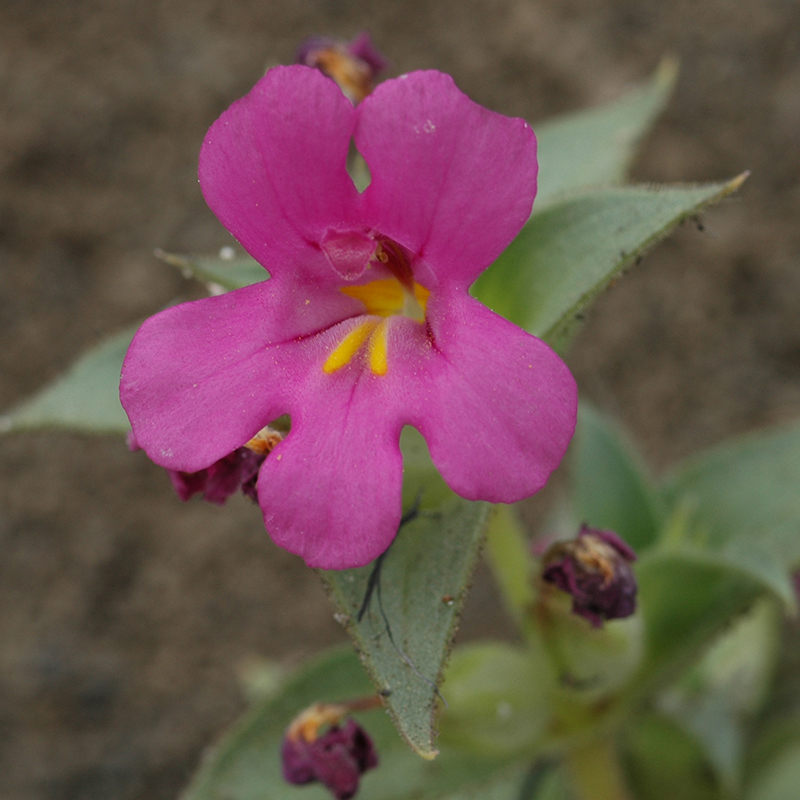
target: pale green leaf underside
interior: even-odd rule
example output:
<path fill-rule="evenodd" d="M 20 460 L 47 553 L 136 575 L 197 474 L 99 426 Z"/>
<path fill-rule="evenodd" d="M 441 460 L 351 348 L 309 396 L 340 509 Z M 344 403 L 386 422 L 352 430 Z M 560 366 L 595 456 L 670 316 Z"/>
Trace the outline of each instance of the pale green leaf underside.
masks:
<path fill-rule="evenodd" d="M 107 433 L 126 433 L 130 428 L 127 417 L 119 401 L 119 387 L 121 366 L 135 329 L 128 329 L 109 338 L 77 360 L 63 376 L 8 413 L 0 417 L 0 433 L 45 428 L 64 428 L 84 432 Z"/>
<path fill-rule="evenodd" d="M 194 278 L 212 287 L 222 287 L 226 292 L 269 279 L 270 275 L 257 261 L 245 253 L 231 259 L 225 259 L 215 256 L 179 255 L 157 250 L 155 254 L 166 263 L 179 269 L 185 278 Z"/>
<path fill-rule="evenodd" d="M 658 705 L 662 712 L 673 718 L 700 743 L 723 784 L 731 795 L 737 795 L 740 784 L 745 742 L 744 721 L 757 711 L 768 689 L 779 647 L 780 619 L 775 601 L 764 599 L 720 637 L 698 663 L 672 687 L 660 696 Z"/>
<path fill-rule="evenodd" d="M 569 341 L 577 320 L 593 300 L 642 253 L 665 236 L 680 222 L 736 190 L 745 179 L 745 174 L 725 183 L 660 188 L 645 186 L 615 187 L 595 190 L 550 206 L 533 216 L 519 235 L 493 265 L 479 277 L 471 290 L 488 307 L 559 349 Z"/>
<path fill-rule="evenodd" d="M 659 498 L 645 469 L 634 450 L 620 431 L 608 419 L 589 404 L 582 401 L 579 407 L 578 423 L 570 452 L 574 505 L 578 520 L 592 527 L 610 529 L 618 533 L 638 552 L 655 542 L 660 532 L 663 516 Z"/>
<path fill-rule="evenodd" d="M 330 800 L 330 793 L 319 784 L 297 787 L 286 783 L 281 776 L 280 747 L 285 730 L 293 717 L 312 703 L 341 701 L 371 693 L 372 688 L 355 654 L 350 651 L 336 650 L 327 653 L 306 667 L 276 696 L 254 707 L 206 757 L 181 800 L 299 800 Z M 398 736 L 386 714 L 377 710 L 356 716 L 374 740 L 380 756 L 380 767 L 364 774 L 358 796 L 359 800 L 397 800 L 457 797 L 460 789 L 488 784 L 493 798 L 511 800 L 515 795 L 503 793 L 501 787 L 506 786 L 511 790 L 519 784 L 520 769 L 503 761 L 479 756 L 450 747 L 432 764 L 417 758 Z"/>
<path fill-rule="evenodd" d="M 616 102 L 560 117 L 534 126 L 538 141 L 539 174 L 535 212 L 562 195 L 592 186 L 621 182 L 625 177 L 639 142 L 669 100 L 677 75 L 677 62 L 665 58 L 649 83 L 630 92 Z"/>
<path fill-rule="evenodd" d="M 380 598 L 376 589 L 361 623 L 356 619 L 366 594 L 372 566 L 351 570 L 321 572 L 323 579 L 340 616 L 378 690 L 384 692 L 388 709 L 400 732 L 414 750 L 425 758 L 433 758 L 437 752 L 434 745 L 434 715 L 437 699 L 434 687 L 441 683 L 443 669 L 465 596 L 467 583 L 475 566 L 489 505 L 456 499 L 433 511 L 423 510 L 417 519 L 402 527 L 382 565 Z M 386 625 L 387 621 L 391 632 L 391 640 Z"/>
<path fill-rule="evenodd" d="M 734 618 L 747 610 L 755 599 L 765 593 L 765 586 L 745 570 L 736 569 L 724 560 L 698 550 L 683 550 L 667 551 L 657 550 L 642 557 L 635 567 L 639 589 L 637 605 L 644 617 L 646 636 L 645 659 L 631 689 L 635 693 L 651 690 L 653 686 L 674 677 L 694 660 L 711 638 Z"/>
<path fill-rule="evenodd" d="M 687 510 L 692 542 L 759 577 L 791 608 L 796 608 L 796 598 L 790 575 L 800 566 L 800 425 L 796 424 L 740 438 L 700 454 L 676 468 L 665 489 L 665 500 L 673 506 L 680 504 Z"/>

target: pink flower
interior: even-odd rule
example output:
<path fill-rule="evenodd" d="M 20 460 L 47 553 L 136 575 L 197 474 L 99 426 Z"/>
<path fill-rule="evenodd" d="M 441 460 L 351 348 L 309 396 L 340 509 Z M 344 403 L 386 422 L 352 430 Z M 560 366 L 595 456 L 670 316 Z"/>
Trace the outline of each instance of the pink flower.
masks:
<path fill-rule="evenodd" d="M 169 308 L 147 321 L 135 337 L 122 369 L 121 397 L 139 444 L 156 463 L 172 470 L 198 473 L 239 448 L 270 421 L 288 413 L 292 429 L 260 468 L 257 490 L 267 529 L 277 544 L 303 557 L 310 566 L 337 569 L 366 565 L 389 547 L 401 518 L 402 458 L 398 439 L 403 425 L 415 426 L 426 439 L 433 461 L 450 487 L 466 499 L 511 503 L 539 491 L 562 458 L 574 429 L 577 401 L 574 381 L 565 365 L 547 345 L 490 311 L 467 293 L 470 285 L 513 239 L 530 214 L 537 174 L 534 134 L 526 123 L 480 108 L 458 90 L 448 75 L 419 71 L 382 84 L 355 108 L 331 80 L 306 66 L 275 67 L 211 126 L 200 155 L 199 181 L 209 206 L 248 252 L 270 272 L 271 279 L 229 293 Z M 369 166 L 373 182 L 359 195 L 344 167 L 352 139 Z"/>

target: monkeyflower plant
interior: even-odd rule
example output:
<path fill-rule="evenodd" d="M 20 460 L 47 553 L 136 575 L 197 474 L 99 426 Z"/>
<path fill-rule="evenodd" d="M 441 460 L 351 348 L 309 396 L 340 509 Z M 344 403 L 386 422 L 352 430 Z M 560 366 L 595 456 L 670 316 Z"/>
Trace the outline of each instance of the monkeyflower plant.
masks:
<path fill-rule="evenodd" d="M 240 490 L 258 505 L 271 538 L 316 569 L 356 650 L 335 648 L 289 676 L 279 665 L 265 665 L 248 688 L 255 705 L 203 761 L 183 800 L 351 797 L 430 800 L 471 796 L 505 800 L 781 800 L 800 751 L 800 719 L 780 697 L 800 695 L 776 666 L 786 657 L 784 612 L 796 612 L 795 574 L 800 564 L 800 428 L 793 426 L 722 444 L 653 479 L 624 433 L 601 412 L 582 402 L 562 357 L 594 299 L 657 239 L 738 188 L 746 176 L 716 184 L 664 188 L 623 183 L 636 144 L 668 100 L 676 66 L 666 61 L 651 81 L 610 105 L 533 126 L 478 106 L 439 71 L 414 72 L 376 83 L 387 63 L 364 34 L 351 43 L 316 36 L 299 48 L 297 65 L 273 68 L 212 124 L 199 155 L 199 186 L 222 225 L 220 256 L 160 255 L 209 288 L 209 297 L 168 308 L 86 354 L 64 378 L 0 419 L 2 433 L 50 427 L 120 434 L 167 471 L 178 496 L 222 504 Z M 515 641 L 451 645 L 481 548 L 517 635 Z M 568 481 L 544 529 L 532 536 L 510 505 L 537 493 L 566 454 Z"/>

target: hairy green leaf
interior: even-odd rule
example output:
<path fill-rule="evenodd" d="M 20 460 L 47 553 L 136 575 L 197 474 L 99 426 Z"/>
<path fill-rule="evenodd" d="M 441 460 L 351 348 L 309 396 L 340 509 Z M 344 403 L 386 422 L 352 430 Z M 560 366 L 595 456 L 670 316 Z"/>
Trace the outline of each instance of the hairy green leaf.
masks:
<path fill-rule="evenodd" d="M 414 750 L 426 759 L 436 756 L 434 721 L 439 686 L 471 575 L 476 562 L 489 505 L 457 499 L 432 510 L 421 510 L 417 517 L 401 528 L 394 543 L 382 561 L 359 569 L 321 572 L 329 593 L 338 610 L 339 618 L 351 637 L 373 682 L 386 697 L 387 707 L 400 732 Z M 378 577 L 369 600 L 365 603 L 373 574 Z M 357 619 L 364 606 L 362 620 Z"/>
<path fill-rule="evenodd" d="M 677 62 L 665 58 L 649 83 L 628 93 L 618 101 L 543 122 L 535 126 L 538 142 L 539 171 L 536 210 L 560 196 L 583 188 L 622 181 L 625 177 L 637 146 L 669 99 L 677 76 Z"/>
<path fill-rule="evenodd" d="M 796 608 L 796 597 L 790 576 L 800 565 L 800 425 L 795 424 L 739 438 L 699 454 L 676 468 L 667 482 L 663 496 L 672 507 L 682 506 L 688 516 L 689 541 L 756 575 L 783 600 L 790 609 Z"/>
<path fill-rule="evenodd" d="M 63 376 L 8 413 L 0 417 L 0 433 L 51 428 L 62 428 L 91 433 L 127 433 L 131 428 L 119 400 L 119 387 L 121 366 L 135 329 L 128 329 L 108 339 L 78 359 Z"/>
<path fill-rule="evenodd" d="M 203 760 L 198 772 L 181 800 L 296 800 L 301 796 L 310 800 L 330 800 L 330 793 L 318 784 L 299 788 L 285 783 L 281 774 L 280 749 L 285 729 L 296 715 L 314 702 L 337 702 L 368 694 L 373 690 L 355 654 L 348 650 L 337 649 L 326 653 L 287 682 L 282 691 L 253 707 Z M 380 766 L 362 776 L 359 800 L 397 800 L 460 797 L 459 791 L 465 787 L 487 785 L 493 789 L 489 796 L 500 800 L 511 800 L 514 796 L 501 793 L 504 785 L 515 787 L 522 771 L 505 758 L 501 760 L 449 747 L 433 764 L 417 758 L 398 736 L 386 714 L 377 710 L 355 715 L 374 740 L 379 754 Z"/>
<path fill-rule="evenodd" d="M 478 278 L 472 289 L 474 295 L 493 310 L 559 349 L 566 347 L 586 309 L 608 285 L 650 247 L 669 233 L 677 224 L 735 191 L 746 178 L 746 174 L 725 183 L 665 188 L 638 186 L 599 189 L 549 206 L 533 216 L 518 236 L 494 264 Z"/>
<path fill-rule="evenodd" d="M 647 553 L 635 566 L 639 588 L 638 603 L 645 625 L 645 655 L 643 663 L 629 690 L 636 694 L 647 693 L 667 683 L 694 662 L 706 644 L 733 619 L 745 612 L 766 588 L 749 573 L 737 569 L 723 560 L 697 550 L 659 550 Z"/>
<path fill-rule="evenodd" d="M 444 481 L 432 461 L 424 437 L 412 426 L 405 426 L 401 431 L 400 444 L 403 456 L 403 510 L 408 511 L 418 503 L 421 509 L 433 509 L 448 501 L 457 497 Z"/>
<path fill-rule="evenodd" d="M 756 603 L 753 609 L 720 637 L 698 663 L 673 686 L 659 697 L 658 706 L 663 712 L 677 721 L 702 746 L 722 785 L 732 794 L 737 794 L 740 788 L 745 740 L 745 721 L 758 710 L 764 699 L 775 667 L 778 651 L 779 621 L 777 605 L 772 598 L 765 598 Z"/>

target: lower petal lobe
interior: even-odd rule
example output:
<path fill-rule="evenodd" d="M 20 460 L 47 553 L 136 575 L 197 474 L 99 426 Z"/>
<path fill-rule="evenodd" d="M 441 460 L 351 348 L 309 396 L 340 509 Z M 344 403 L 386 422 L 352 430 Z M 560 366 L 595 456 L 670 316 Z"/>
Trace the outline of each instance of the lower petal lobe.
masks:
<path fill-rule="evenodd" d="M 510 503 L 523 499 L 541 489 L 564 455 L 574 431 L 577 409 L 577 388 L 568 368 L 549 346 L 494 313 L 467 295 L 454 291 L 448 297 L 438 297 L 429 304 L 429 316 L 439 357 L 428 360 L 426 374 L 415 382 L 416 397 L 413 423 L 426 439 L 434 462 L 451 489 L 467 499 Z"/>
<path fill-rule="evenodd" d="M 388 547 L 397 531 L 401 515 L 402 459 L 399 444 L 401 422 L 394 406 L 382 401 L 388 376 L 376 376 L 361 363 L 354 361 L 333 374 L 326 374 L 318 367 L 316 380 L 311 375 L 302 397 L 295 398 L 290 435 L 273 450 L 260 472 L 258 494 L 267 529 L 278 545 L 300 556 L 312 567 L 339 569 L 362 566 L 372 561 Z"/>

